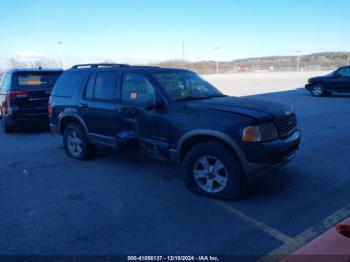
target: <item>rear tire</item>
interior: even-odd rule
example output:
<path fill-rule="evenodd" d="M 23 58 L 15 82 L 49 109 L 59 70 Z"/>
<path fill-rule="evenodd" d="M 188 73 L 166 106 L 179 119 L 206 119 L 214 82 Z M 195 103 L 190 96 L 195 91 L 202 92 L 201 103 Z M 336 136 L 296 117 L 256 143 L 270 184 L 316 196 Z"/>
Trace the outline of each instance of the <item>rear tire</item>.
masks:
<path fill-rule="evenodd" d="M 234 153 L 225 143 L 215 142 L 204 142 L 196 145 L 186 154 L 182 165 L 185 183 L 186 186 L 189 191 L 209 197 L 230 200 L 236 200 L 240 198 L 245 190 L 247 182 L 242 170 L 238 159 Z"/>
<path fill-rule="evenodd" d="M 327 93 L 326 89 L 325 88 L 322 84 L 315 84 L 311 89 L 310 91 L 313 96 L 317 97 L 321 97 L 326 95 Z"/>
<path fill-rule="evenodd" d="M 6 122 L 5 118 L 3 116 L 1 117 L 3 129 L 5 133 L 13 133 L 15 130 L 15 126 L 11 125 L 8 125 Z"/>
<path fill-rule="evenodd" d="M 64 147 L 65 151 L 69 157 L 80 160 L 85 160 L 90 159 L 94 157 L 96 152 L 96 147 L 89 142 L 87 136 L 85 132 L 79 124 L 72 123 L 67 125 L 64 131 L 63 140 Z"/>

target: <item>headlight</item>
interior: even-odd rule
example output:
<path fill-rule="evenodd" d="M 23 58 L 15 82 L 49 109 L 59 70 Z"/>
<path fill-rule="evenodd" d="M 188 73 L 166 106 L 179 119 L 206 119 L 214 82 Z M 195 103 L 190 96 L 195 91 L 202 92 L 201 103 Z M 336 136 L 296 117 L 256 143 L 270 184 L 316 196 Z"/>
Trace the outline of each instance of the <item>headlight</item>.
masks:
<path fill-rule="evenodd" d="M 270 141 L 278 138 L 279 136 L 276 127 L 273 123 L 265 123 L 265 124 L 250 126 L 244 128 L 243 131 L 242 136 L 242 140 L 246 142 L 261 142 Z"/>

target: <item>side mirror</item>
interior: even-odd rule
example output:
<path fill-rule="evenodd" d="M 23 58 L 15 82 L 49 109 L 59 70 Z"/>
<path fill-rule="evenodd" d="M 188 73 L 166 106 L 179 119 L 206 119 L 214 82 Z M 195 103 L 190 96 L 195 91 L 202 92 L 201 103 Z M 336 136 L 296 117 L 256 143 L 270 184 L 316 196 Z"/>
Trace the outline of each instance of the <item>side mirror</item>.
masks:
<path fill-rule="evenodd" d="M 341 78 L 343 76 L 341 74 L 337 73 L 335 73 L 334 76 L 334 78 Z"/>

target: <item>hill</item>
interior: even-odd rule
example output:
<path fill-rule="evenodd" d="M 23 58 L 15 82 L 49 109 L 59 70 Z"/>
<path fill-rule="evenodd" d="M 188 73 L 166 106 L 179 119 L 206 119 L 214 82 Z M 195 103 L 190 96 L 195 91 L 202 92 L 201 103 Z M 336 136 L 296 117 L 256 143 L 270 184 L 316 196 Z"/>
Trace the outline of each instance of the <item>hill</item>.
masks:
<path fill-rule="evenodd" d="M 350 63 L 350 52 L 324 52 L 322 53 L 316 53 L 307 55 L 295 56 L 280 56 L 258 57 L 236 60 L 225 62 L 219 62 L 219 73 L 242 72 L 277 71 L 300 71 L 323 70 L 330 70 Z M 211 74 L 216 73 L 217 67 L 217 61 L 203 61 L 193 62 L 172 60 L 153 64 L 158 66 L 167 67 L 184 68 L 193 70 L 205 74 Z"/>

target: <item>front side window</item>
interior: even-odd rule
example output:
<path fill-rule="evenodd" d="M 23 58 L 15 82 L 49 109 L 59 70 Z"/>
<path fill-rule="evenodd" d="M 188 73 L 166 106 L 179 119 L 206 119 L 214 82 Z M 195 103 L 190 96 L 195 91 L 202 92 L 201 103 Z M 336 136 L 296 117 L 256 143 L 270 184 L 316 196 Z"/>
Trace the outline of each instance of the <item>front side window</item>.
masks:
<path fill-rule="evenodd" d="M 344 68 L 340 69 L 337 73 L 337 75 L 339 75 L 343 77 L 350 77 L 350 68 Z"/>
<path fill-rule="evenodd" d="M 172 71 L 166 72 L 154 73 L 153 75 L 155 78 L 164 89 L 170 98 L 175 101 L 186 99 L 203 99 L 213 97 L 223 96 L 223 94 L 210 84 L 194 72 L 186 71 Z"/>
<path fill-rule="evenodd" d="M 155 89 L 151 82 L 147 78 L 145 75 L 137 73 L 125 73 L 123 78 L 122 97 L 123 101 L 129 103 L 133 103 L 142 105 L 145 104 L 155 104 L 156 99 L 156 95 Z"/>

